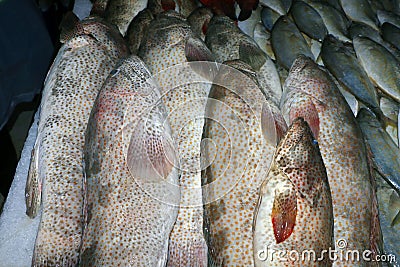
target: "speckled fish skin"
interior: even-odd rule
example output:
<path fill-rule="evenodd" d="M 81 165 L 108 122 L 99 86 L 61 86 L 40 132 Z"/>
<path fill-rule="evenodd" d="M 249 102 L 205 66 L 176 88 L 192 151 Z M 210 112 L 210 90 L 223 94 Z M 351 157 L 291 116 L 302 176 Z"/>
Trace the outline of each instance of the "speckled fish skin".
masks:
<path fill-rule="evenodd" d="M 190 79 L 198 79 L 194 73 L 185 65 L 188 61 L 186 52 L 198 50 L 194 54 L 211 54 L 207 47 L 192 30 L 182 15 L 173 11 L 169 11 L 161 14 L 150 24 L 148 32 L 139 50 L 139 55 L 147 65 L 160 85 L 164 103 L 169 115 L 172 131 L 178 147 L 182 173 L 180 178 L 181 194 L 181 201 L 177 219 L 170 236 L 168 266 L 207 266 L 207 247 L 204 239 L 202 227 L 203 221 L 203 209 L 202 205 L 200 144 L 204 119 L 203 120 L 206 99 L 211 85 L 202 83 L 194 84 Z"/>
<path fill-rule="evenodd" d="M 146 0 L 109 0 L 105 12 L 104 16 L 106 20 L 113 24 L 117 26 L 122 35 L 125 36 L 130 23 L 137 14 L 141 11 L 147 7 L 148 1 Z"/>
<path fill-rule="evenodd" d="M 360 61 L 366 72 L 373 82 L 386 94 L 391 97 L 399 103 L 400 103 L 400 62 L 387 50 L 382 46 L 366 37 L 354 37 L 353 42 L 354 48 L 358 58 Z"/>
<path fill-rule="evenodd" d="M 274 52 L 278 63 L 282 65 L 284 68 L 289 69 L 293 62 L 296 58 L 298 54 L 303 54 L 312 58 L 314 57 L 309 46 L 297 27 L 291 19 L 287 16 L 281 16 L 275 24 L 272 30 L 271 35 L 271 41 Z"/>
<path fill-rule="evenodd" d="M 378 20 L 375 13 L 372 10 L 367 0 L 340 0 L 341 5 L 348 18 L 349 18 L 353 21 L 356 21 L 364 23 L 368 25 L 377 30 L 378 30 L 377 24 Z"/>
<path fill-rule="evenodd" d="M 128 42 L 129 49 L 132 54 L 137 54 L 141 43 L 147 31 L 147 29 L 149 25 L 154 18 L 154 17 L 150 10 L 149 9 L 145 9 L 141 11 L 134 18 L 129 25 L 126 36 L 127 44 Z"/>
<path fill-rule="evenodd" d="M 262 50 L 255 41 L 239 29 L 232 20 L 225 16 L 214 16 L 210 22 L 206 37 L 206 43 L 215 56 L 217 62 L 221 63 L 226 61 L 239 59 L 252 66 L 253 69 L 256 70 L 258 78 L 262 88 L 266 88 L 264 93 L 273 97 L 275 102 L 278 103 L 282 93 L 282 90 L 279 76 L 274 63 Z"/>
<path fill-rule="evenodd" d="M 329 35 L 323 40 L 321 55 L 324 65 L 344 86 L 350 92 L 363 102 L 375 112 L 381 115 L 382 113 L 379 108 L 378 96 L 377 95 L 376 90 L 372 83 L 369 79 L 367 74 L 359 62 L 352 47 L 347 45 L 330 35 Z"/>
<path fill-rule="evenodd" d="M 120 43 L 112 37 L 114 33 L 119 34 L 116 29 L 108 27 L 96 19 L 91 18 L 82 22 L 81 26 L 86 32 L 67 41 L 61 48 L 47 76 L 44 88 L 41 107 L 38 135 L 33 153 L 26 190 L 27 214 L 31 217 L 35 217 L 40 204 L 40 197 L 43 204 L 43 209 L 32 262 L 32 266 L 73 266 L 77 263 L 82 232 L 83 180 L 83 157 L 84 133 L 92 106 L 103 82 L 116 63 L 119 57 L 125 55 L 127 48 L 124 43 Z M 110 40 L 106 42 L 100 36 L 107 35 Z"/>
<path fill-rule="evenodd" d="M 372 158 L 375 167 L 378 171 L 391 185 L 400 194 L 400 150 L 396 144 L 393 141 L 389 135 L 381 126 L 380 122 L 366 109 L 361 109 L 357 116 L 357 120 L 363 133 L 364 137 L 370 148 L 372 153 Z"/>
<path fill-rule="evenodd" d="M 213 16 L 212 10 L 210 8 L 204 7 L 200 7 L 196 9 L 188 16 L 187 20 L 191 27 L 193 32 L 197 34 L 204 42 L 205 39 L 205 33 L 207 28 L 210 21 Z"/>
<path fill-rule="evenodd" d="M 293 64 L 288 77 L 284 85 L 284 95 L 281 102 L 282 112 L 286 119 L 291 121 L 298 116 L 304 117 L 313 129 L 319 129 L 317 139 L 327 172 L 332 198 L 334 221 L 334 234 L 336 250 L 338 240 L 344 239 L 347 243 L 347 250 L 356 249 L 360 251 L 370 250 L 378 254 L 380 233 L 376 199 L 374 195 L 373 179 L 371 177 L 366 148 L 361 131 L 349 107 L 331 79 L 319 66 L 310 59 L 304 56 L 299 56 Z M 341 261 L 339 259 L 332 264 L 336 266 L 361 266 L 364 262 Z"/>
<path fill-rule="evenodd" d="M 204 128 L 203 139 L 211 139 L 216 147 L 206 147 L 205 152 L 206 157 L 215 158 L 213 162 L 202 172 L 202 185 L 212 185 L 203 189 L 203 196 L 205 204 L 205 228 L 204 232 L 209 249 L 209 266 L 254 266 L 252 238 L 252 228 L 254 213 L 257 204 L 259 187 L 265 178 L 277 143 L 268 142 L 264 139 L 261 124 L 263 107 L 267 107 L 275 112 L 280 123 L 285 122 L 277 106 L 263 94 L 263 90 L 259 87 L 255 73 L 250 66 L 238 60 L 224 62 L 228 67 L 222 67 L 214 80 L 214 84 L 211 89 L 206 109 L 206 117 L 211 119 L 206 121 Z"/>
<path fill-rule="evenodd" d="M 267 177 L 260 188 L 260 197 L 255 214 L 253 239 L 255 266 L 304 266 L 331 266 L 332 262 L 326 257 L 320 261 L 298 259 L 297 261 L 290 261 L 286 256 L 280 258 L 267 253 L 274 251 L 298 251 L 311 250 L 316 253 L 315 259 L 320 258 L 322 250 L 328 250 L 333 247 L 333 224 L 332 203 L 329 185 L 325 167 L 318 146 L 308 125 L 302 118 L 296 118 L 292 124 L 285 136 L 278 146 Z M 289 219 L 290 223 L 294 223 L 294 228 L 288 239 L 278 243 L 274 234 L 273 216 L 285 216 L 294 212 L 295 216 Z M 289 202 L 293 202 L 292 208 Z M 283 260 L 288 259 L 289 262 Z"/>
<path fill-rule="evenodd" d="M 173 150 L 167 149 L 167 139 L 171 140 L 171 132 L 159 90 L 141 59 L 133 55 L 128 58 L 120 61 L 116 68 L 111 72 L 99 93 L 90 116 L 85 142 L 85 169 L 87 190 L 85 198 L 85 225 L 80 258 L 80 266 L 165 266 L 168 253 L 168 239 L 177 215 L 177 207 L 180 197 L 179 190 L 172 190 L 160 181 L 178 185 L 179 172 L 166 158 L 174 159 Z M 148 168 L 154 167 L 163 177 L 157 177 Z M 147 155 L 143 151 L 147 152 L 151 162 L 148 166 L 143 157 Z"/>

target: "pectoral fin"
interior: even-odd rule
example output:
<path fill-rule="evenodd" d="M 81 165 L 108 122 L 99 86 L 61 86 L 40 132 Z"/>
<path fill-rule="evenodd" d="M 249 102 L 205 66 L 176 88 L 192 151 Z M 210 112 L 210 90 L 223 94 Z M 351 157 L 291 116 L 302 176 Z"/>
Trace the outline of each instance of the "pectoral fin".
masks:
<path fill-rule="evenodd" d="M 257 44 L 248 42 L 249 43 L 244 43 L 240 45 L 239 50 L 239 59 L 248 64 L 252 67 L 254 71 L 259 71 L 260 69 L 265 63 L 268 57 Z"/>
<path fill-rule="evenodd" d="M 287 190 L 280 192 L 275 195 L 271 216 L 274 234 L 277 244 L 282 242 L 289 238 L 292 233 L 294 229 L 296 220 L 297 212 L 297 199 L 295 190 L 291 189 L 287 189 Z"/>
<path fill-rule="evenodd" d="M 140 179 L 144 182 L 161 182 L 160 179 L 164 179 L 168 177 L 169 174 L 177 163 L 177 159 L 175 153 L 175 147 L 169 134 L 169 131 L 164 129 L 167 125 L 162 124 L 166 122 L 155 121 L 148 119 L 142 119 L 136 126 L 131 137 L 126 159 L 128 167 L 134 178 Z"/>
<path fill-rule="evenodd" d="M 267 101 L 266 100 L 263 104 L 261 118 L 261 126 L 263 135 L 265 140 L 272 145 L 276 146 L 283 137 L 287 130 L 287 125 L 282 115 L 277 107 Z"/>

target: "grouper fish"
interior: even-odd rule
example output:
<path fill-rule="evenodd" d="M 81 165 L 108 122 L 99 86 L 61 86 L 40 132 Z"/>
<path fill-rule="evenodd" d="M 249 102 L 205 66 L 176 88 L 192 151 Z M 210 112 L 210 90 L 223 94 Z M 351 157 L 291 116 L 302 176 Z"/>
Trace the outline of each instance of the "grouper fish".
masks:
<path fill-rule="evenodd" d="M 374 184 L 370 171 L 370 166 L 366 148 L 361 131 L 349 106 L 331 78 L 323 69 L 306 56 L 301 55 L 294 61 L 284 86 L 284 95 L 281 102 L 282 111 L 287 121 L 291 122 L 297 117 L 303 117 L 309 124 L 319 145 L 321 153 L 327 172 L 332 198 L 334 221 L 334 231 L 335 249 L 344 252 L 351 250 L 365 251 L 370 250 L 374 256 L 381 252 L 379 220 L 378 215 Z M 333 262 L 333 266 L 359 266 L 365 263 L 362 258 L 356 259 L 339 257 Z"/>
<path fill-rule="evenodd" d="M 83 184 L 83 158 L 84 134 L 92 107 L 98 92 L 107 76 L 117 62 L 119 58 L 127 54 L 127 47 L 117 30 L 97 18 L 90 17 L 78 23 L 77 18 L 70 15 L 64 22 L 64 29 L 60 39 L 65 42 L 60 49 L 56 58 L 48 73 L 44 86 L 41 105 L 38 134 L 34 148 L 26 188 L 27 215 L 35 218 L 42 202 L 42 213 L 33 256 L 32 266 L 75 266 L 78 260 L 82 231 L 83 218 L 82 214 L 84 189 Z"/>
<path fill-rule="evenodd" d="M 86 184 L 85 205 L 84 209 L 85 217 L 84 231 L 79 266 L 165 266 L 167 261 L 169 236 L 176 219 L 180 197 L 180 191 L 178 185 L 179 173 L 175 147 L 165 108 L 161 100 L 160 92 L 149 71 L 140 58 L 131 55 L 129 58 L 122 60 L 110 74 L 99 93 L 90 116 L 85 141 L 85 166 Z"/>

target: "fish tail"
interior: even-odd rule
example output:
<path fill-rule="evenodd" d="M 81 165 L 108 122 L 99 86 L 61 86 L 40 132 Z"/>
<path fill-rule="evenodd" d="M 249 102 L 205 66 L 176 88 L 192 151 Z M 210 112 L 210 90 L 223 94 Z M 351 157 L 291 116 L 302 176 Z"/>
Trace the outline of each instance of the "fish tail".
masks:
<path fill-rule="evenodd" d="M 190 240 L 186 242 L 170 240 L 169 249 L 169 257 L 167 267 L 184 267 L 188 266 L 195 267 L 207 267 L 207 246 L 204 239 L 194 241 Z"/>

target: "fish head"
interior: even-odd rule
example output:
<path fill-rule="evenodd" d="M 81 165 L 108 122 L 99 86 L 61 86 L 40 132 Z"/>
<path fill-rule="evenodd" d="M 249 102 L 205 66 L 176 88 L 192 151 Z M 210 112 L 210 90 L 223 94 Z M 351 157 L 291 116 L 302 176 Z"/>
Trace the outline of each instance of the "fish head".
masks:
<path fill-rule="evenodd" d="M 216 15 L 211 18 L 208 27 L 206 34 L 206 36 L 213 36 L 217 35 L 222 32 L 232 31 L 230 30 L 238 29 L 234 21 L 229 18 L 229 17 L 222 15 Z"/>
<path fill-rule="evenodd" d="M 273 165 L 290 180 L 295 187 L 297 192 L 308 201 L 310 205 L 314 206 L 318 204 L 318 199 L 322 190 L 321 188 L 327 181 L 326 169 L 321 156 L 318 144 L 308 123 L 303 118 L 299 117 L 299 118 L 294 119 L 289 129 L 278 145 L 275 155 Z"/>

